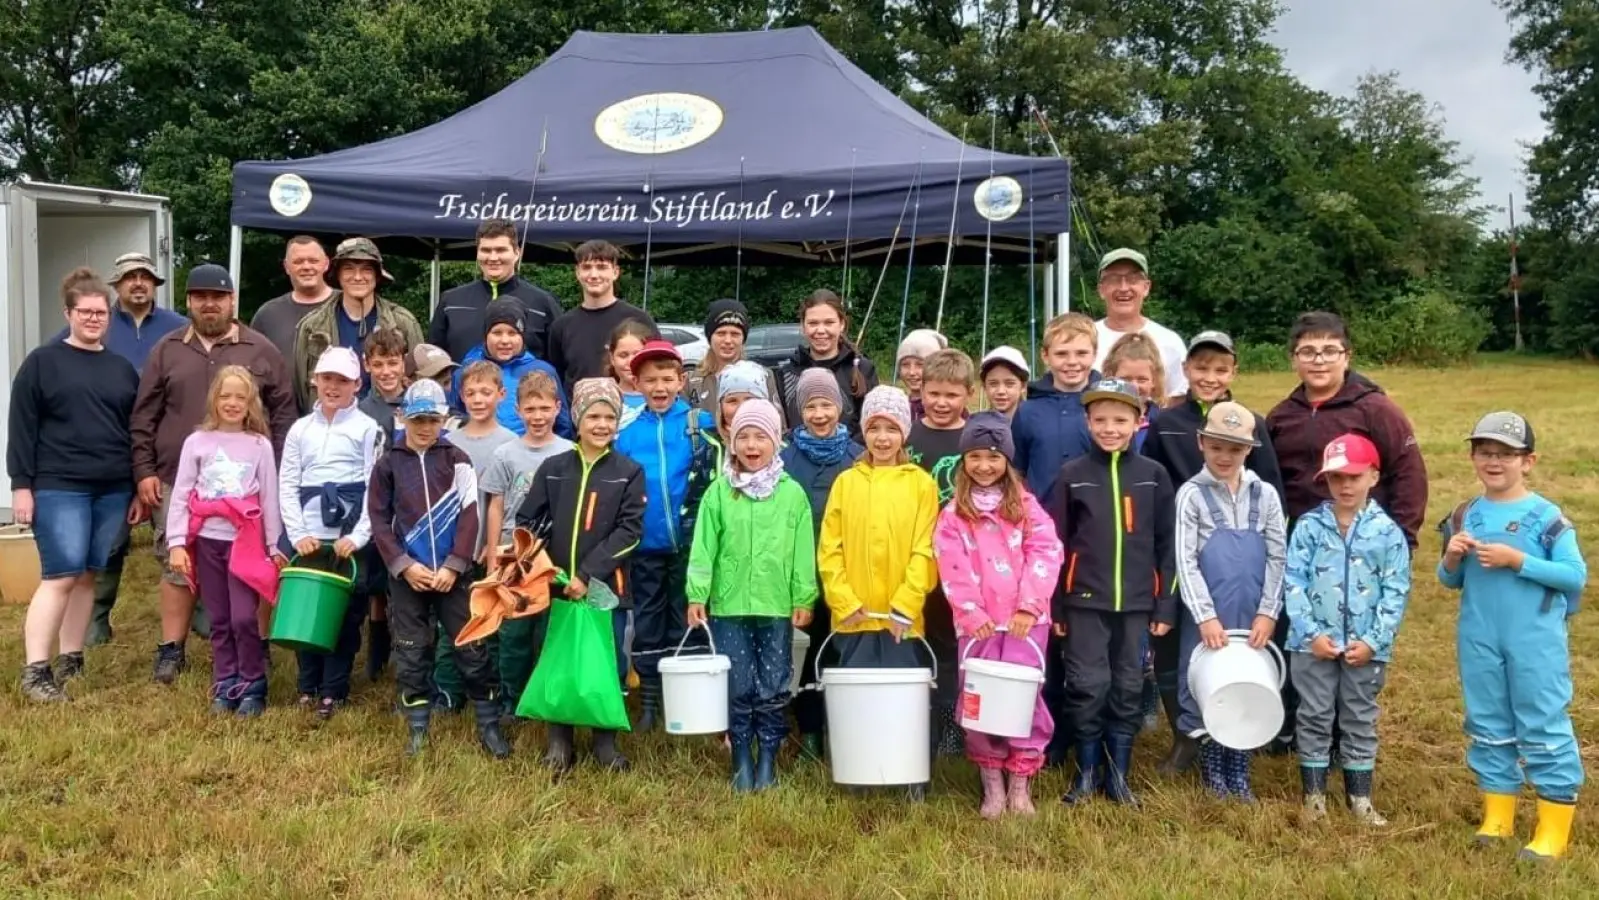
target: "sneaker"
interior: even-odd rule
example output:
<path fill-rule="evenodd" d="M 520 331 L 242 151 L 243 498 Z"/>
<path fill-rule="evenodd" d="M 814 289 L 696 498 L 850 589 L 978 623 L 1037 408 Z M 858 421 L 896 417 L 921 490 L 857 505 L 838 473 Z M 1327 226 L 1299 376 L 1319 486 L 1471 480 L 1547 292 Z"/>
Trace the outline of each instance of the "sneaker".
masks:
<path fill-rule="evenodd" d="M 182 642 L 166 642 L 158 645 L 155 657 L 153 677 L 156 683 L 172 685 L 186 668 L 186 654 Z"/>
<path fill-rule="evenodd" d="M 53 703 L 64 702 L 67 698 L 56 683 L 48 661 L 23 666 L 20 689 L 28 700 L 39 703 Z"/>
<path fill-rule="evenodd" d="M 344 705 L 342 701 L 329 697 L 324 697 L 317 703 L 315 714 L 318 719 L 325 721 L 330 720 L 334 715 L 337 709 Z"/>
<path fill-rule="evenodd" d="M 54 677 L 57 685 L 64 685 L 68 680 L 79 677 L 83 674 L 85 659 L 83 651 L 59 654 L 54 661 Z"/>
<path fill-rule="evenodd" d="M 311 694 L 302 693 L 298 697 L 296 703 L 297 707 L 305 711 L 310 711 L 317 705 L 317 698 Z"/>
<path fill-rule="evenodd" d="M 265 712 L 266 702 L 264 698 L 253 696 L 246 696 L 239 701 L 236 713 L 237 717 L 243 719 L 255 718 L 260 716 Z"/>

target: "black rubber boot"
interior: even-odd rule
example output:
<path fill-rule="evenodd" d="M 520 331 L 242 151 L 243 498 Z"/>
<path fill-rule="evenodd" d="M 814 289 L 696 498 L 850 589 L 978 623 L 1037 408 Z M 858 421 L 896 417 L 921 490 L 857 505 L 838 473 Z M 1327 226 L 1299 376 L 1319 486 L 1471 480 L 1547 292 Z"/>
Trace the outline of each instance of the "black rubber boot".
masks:
<path fill-rule="evenodd" d="M 758 751 L 758 757 L 755 768 L 754 785 L 754 790 L 761 791 L 769 789 L 777 784 L 776 767 L 777 747 L 762 744 Z"/>
<path fill-rule="evenodd" d="M 617 732 L 613 730 L 599 729 L 593 729 L 592 748 L 597 762 L 603 768 L 618 772 L 625 771 L 630 768 L 630 762 L 622 755 L 617 746 Z"/>
<path fill-rule="evenodd" d="M 474 701 L 474 710 L 479 740 L 485 750 L 496 759 L 507 759 L 511 754 L 511 747 L 500 727 L 501 703 L 496 699 Z"/>
<path fill-rule="evenodd" d="M 1198 756 L 1199 750 L 1198 741 L 1179 730 L 1177 725 L 1180 711 L 1177 689 L 1161 691 L 1160 697 L 1167 721 L 1171 728 L 1173 736 L 1172 746 L 1168 754 L 1157 766 L 1157 773 L 1167 777 L 1174 777 L 1185 772 L 1192 767 Z"/>
<path fill-rule="evenodd" d="M 408 726 L 408 741 L 406 751 L 408 757 L 418 756 L 426 748 L 432 715 L 431 705 L 426 703 L 414 706 L 408 706 L 404 708 Z"/>
<path fill-rule="evenodd" d="M 1107 770 L 1103 788 L 1106 796 L 1114 802 L 1126 805 L 1138 806 L 1138 802 L 1130 787 L 1128 780 L 1133 752 L 1134 736 L 1129 734 L 1107 734 L 1104 739 L 1107 761 Z"/>
<path fill-rule="evenodd" d="M 1077 776 L 1070 790 L 1062 799 L 1065 804 L 1073 805 L 1088 801 L 1099 791 L 1101 766 L 1103 755 L 1102 744 L 1096 740 L 1091 742 L 1081 742 L 1076 745 L 1077 762 L 1079 767 Z"/>
<path fill-rule="evenodd" d="M 662 707 L 662 685 L 659 678 L 649 678 L 640 680 L 641 712 L 640 717 L 634 729 L 635 733 L 648 733 L 654 730 L 661 721 Z"/>
<path fill-rule="evenodd" d="M 553 770 L 558 774 L 568 771 L 575 765 L 575 753 L 573 745 L 574 728 L 569 725 L 551 723 L 546 726 L 547 734 L 547 751 L 541 761 L 544 766 Z"/>
<path fill-rule="evenodd" d="M 746 737 L 732 740 L 731 747 L 732 787 L 736 793 L 747 793 L 755 789 L 754 762 L 751 753 L 751 741 Z"/>

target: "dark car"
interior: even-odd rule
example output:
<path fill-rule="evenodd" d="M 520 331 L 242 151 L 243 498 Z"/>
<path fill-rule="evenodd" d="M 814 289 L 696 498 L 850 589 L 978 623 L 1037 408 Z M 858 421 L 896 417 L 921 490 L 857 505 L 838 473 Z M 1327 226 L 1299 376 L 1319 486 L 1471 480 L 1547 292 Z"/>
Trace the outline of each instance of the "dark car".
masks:
<path fill-rule="evenodd" d="M 797 324 L 754 325 L 748 333 L 743 351 L 744 358 L 773 369 L 790 359 L 794 352 L 803 342 L 801 327 Z"/>

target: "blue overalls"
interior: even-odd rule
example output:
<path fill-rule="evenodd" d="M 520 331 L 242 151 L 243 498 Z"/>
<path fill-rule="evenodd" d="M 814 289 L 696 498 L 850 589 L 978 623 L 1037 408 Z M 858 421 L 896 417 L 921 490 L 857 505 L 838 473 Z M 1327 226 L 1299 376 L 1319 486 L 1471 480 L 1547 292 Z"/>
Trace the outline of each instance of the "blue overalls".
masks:
<path fill-rule="evenodd" d="M 1231 528 L 1211 485 L 1199 485 L 1197 492 L 1204 500 L 1216 528 L 1199 552 L 1199 566 L 1212 599 L 1219 623 L 1227 630 L 1249 629 L 1260 606 L 1267 564 L 1267 548 L 1261 525 L 1260 501 L 1262 482 L 1253 480 L 1248 486 L 1247 528 Z M 1178 673 L 1179 716 L 1177 726 L 1182 733 L 1198 738 L 1204 734 L 1204 725 L 1197 704 L 1190 691 L 1188 679 L 1189 659 L 1200 642 L 1198 625 L 1185 609 L 1180 618 Z"/>

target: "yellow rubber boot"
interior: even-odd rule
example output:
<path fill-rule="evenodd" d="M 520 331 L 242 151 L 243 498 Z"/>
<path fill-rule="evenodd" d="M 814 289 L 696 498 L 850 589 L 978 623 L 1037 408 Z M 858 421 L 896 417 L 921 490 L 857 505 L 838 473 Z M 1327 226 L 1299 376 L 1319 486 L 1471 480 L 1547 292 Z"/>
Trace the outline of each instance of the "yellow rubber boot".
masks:
<path fill-rule="evenodd" d="M 1538 819 L 1534 839 L 1520 852 L 1520 858 L 1526 860 L 1550 861 L 1564 857 L 1568 847 L 1575 809 L 1575 803 L 1558 803 L 1539 798 L 1537 803 Z"/>
<path fill-rule="evenodd" d="M 1475 835 L 1475 841 L 1481 845 L 1491 845 L 1514 837 L 1516 809 L 1518 798 L 1517 794 L 1506 794 L 1484 793 L 1483 798 L 1483 812 L 1482 823 Z"/>

